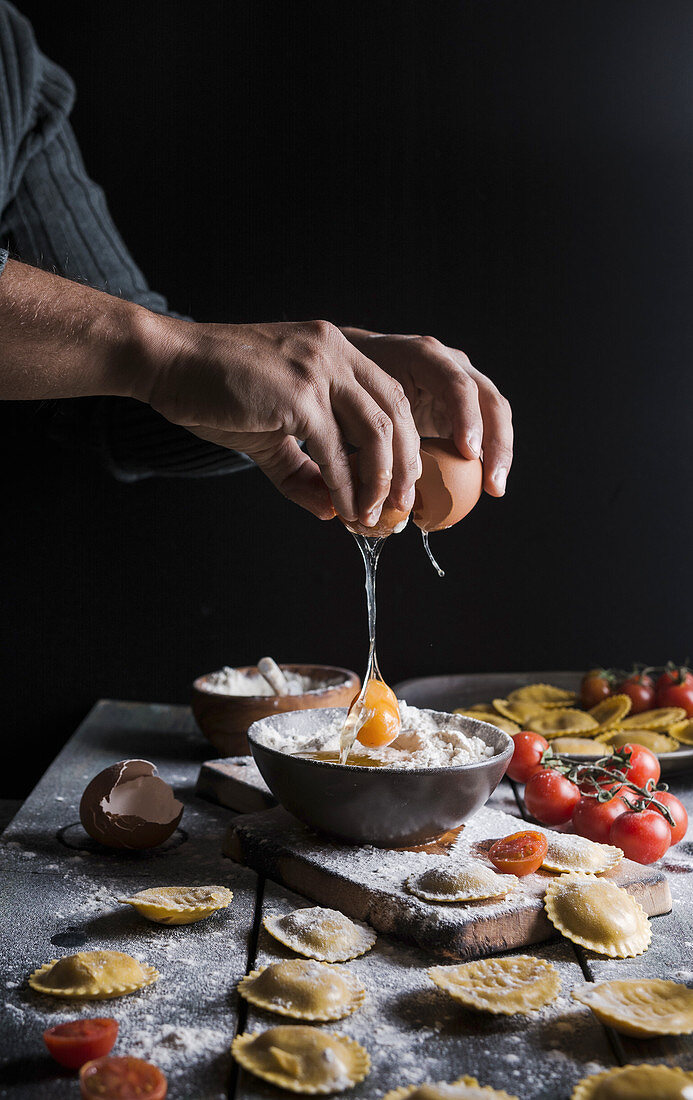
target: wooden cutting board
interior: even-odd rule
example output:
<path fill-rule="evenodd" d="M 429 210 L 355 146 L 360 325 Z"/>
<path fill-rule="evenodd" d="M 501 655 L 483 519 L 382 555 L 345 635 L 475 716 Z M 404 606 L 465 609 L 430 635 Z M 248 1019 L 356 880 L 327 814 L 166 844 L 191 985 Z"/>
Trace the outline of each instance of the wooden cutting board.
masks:
<path fill-rule="evenodd" d="M 493 840 L 518 830 L 521 824 L 517 817 L 485 807 L 466 825 L 430 845 L 404 851 L 349 846 L 318 836 L 279 806 L 265 811 L 237 817 L 224 841 L 224 854 L 324 906 L 335 908 L 355 919 L 363 920 L 380 932 L 414 943 L 435 954 L 449 958 L 472 959 L 547 940 L 557 936 L 543 909 L 544 890 L 554 874 L 541 871 L 520 880 L 514 891 L 502 900 L 462 905 L 431 905 L 409 894 L 404 887 L 407 877 L 440 860 L 472 856 L 483 858 Z M 649 916 L 670 912 L 672 904 L 667 880 L 661 872 L 625 860 L 606 876 L 637 898 Z"/>

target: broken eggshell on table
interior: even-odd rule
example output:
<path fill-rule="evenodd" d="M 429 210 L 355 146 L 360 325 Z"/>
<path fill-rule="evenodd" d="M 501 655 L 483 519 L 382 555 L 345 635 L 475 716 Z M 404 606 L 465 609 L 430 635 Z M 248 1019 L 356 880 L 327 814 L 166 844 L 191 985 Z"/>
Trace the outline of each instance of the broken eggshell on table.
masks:
<path fill-rule="evenodd" d="M 114 849 L 147 849 L 160 845 L 172 835 L 181 820 L 184 807 L 175 797 L 172 788 L 157 775 L 156 767 L 148 760 L 123 760 L 106 768 L 91 780 L 83 793 L 80 804 L 80 819 L 85 830 L 97 842 Z"/>
<path fill-rule="evenodd" d="M 414 523 L 424 532 L 445 530 L 463 519 L 473 508 L 479 499 L 482 489 L 483 468 L 480 459 L 463 459 L 453 441 L 445 439 L 422 439 L 420 449 L 422 472 L 415 485 L 415 500 L 411 514 Z M 402 531 L 407 523 L 409 513 L 395 508 L 386 502 L 375 526 L 367 527 L 357 522 L 351 523 L 340 517 L 350 532 L 372 538 L 383 537 Z M 352 454 L 349 460 L 353 471 L 357 473 L 358 455 Z"/>

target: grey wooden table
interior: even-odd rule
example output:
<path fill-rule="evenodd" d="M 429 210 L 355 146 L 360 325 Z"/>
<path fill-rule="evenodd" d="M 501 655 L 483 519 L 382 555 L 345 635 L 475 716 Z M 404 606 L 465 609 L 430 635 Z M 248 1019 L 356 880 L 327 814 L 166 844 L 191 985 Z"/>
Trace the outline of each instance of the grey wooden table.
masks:
<path fill-rule="evenodd" d="M 235 1031 L 270 1026 L 282 1021 L 238 1002 L 235 983 L 250 969 L 284 955 L 260 926 L 267 911 L 287 911 L 306 901 L 220 856 L 221 841 L 232 813 L 193 797 L 200 762 L 210 755 L 186 708 L 105 701 L 94 707 L 2 836 L 2 1006 L 0 1010 L 0 1096 L 26 1100 L 78 1097 L 75 1075 L 59 1070 L 44 1051 L 41 1035 L 46 1026 L 78 1016 L 109 1014 L 120 1020 L 120 1034 L 115 1053 L 135 1053 L 158 1063 L 168 1076 L 170 1100 L 255 1099 L 287 1095 L 236 1070 L 228 1050 Z M 664 857 L 675 903 L 671 914 L 653 920 L 653 946 L 637 960 L 605 961 L 560 939 L 530 950 L 559 966 L 562 994 L 554 1004 L 528 1017 L 486 1018 L 463 1012 L 430 984 L 424 969 L 439 960 L 382 936 L 371 953 L 349 964 L 369 990 L 368 1002 L 357 1014 L 333 1027 L 358 1039 L 369 1050 L 374 1067 L 369 1078 L 349 1094 L 355 1100 L 380 1097 L 389 1088 L 402 1083 L 449 1079 L 467 1073 L 527 1100 L 568 1097 L 575 1082 L 586 1073 L 630 1061 L 655 1061 L 693 1069 L 691 1039 L 635 1041 L 616 1036 L 570 999 L 572 986 L 617 976 L 666 976 L 693 983 L 693 844 L 688 839 Z M 151 759 L 187 806 L 179 830 L 162 849 L 142 854 L 109 853 L 90 842 L 78 824 L 78 802 L 86 782 L 106 765 L 129 756 Z M 26 984 L 27 975 L 40 963 L 78 949 L 111 948 L 127 951 L 157 966 L 162 976 L 157 984 L 129 997 L 90 1005 L 70 1004 L 35 994 Z M 200 924 L 176 928 L 152 925 L 115 899 L 148 886 L 179 883 L 220 883 L 235 891 L 231 908 Z M 502 783 L 492 804 L 520 817 L 525 811 L 511 784 Z M 671 785 L 693 815 L 693 782 L 681 775 Z"/>

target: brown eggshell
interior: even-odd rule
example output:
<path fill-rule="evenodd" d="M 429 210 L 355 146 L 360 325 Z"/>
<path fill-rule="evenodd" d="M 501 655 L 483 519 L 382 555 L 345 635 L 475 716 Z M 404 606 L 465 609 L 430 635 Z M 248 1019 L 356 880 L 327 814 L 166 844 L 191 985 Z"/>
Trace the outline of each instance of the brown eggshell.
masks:
<path fill-rule="evenodd" d="M 386 501 L 383 506 L 379 519 L 375 526 L 369 528 L 358 521 L 351 523 L 342 516 L 338 516 L 350 532 L 368 537 L 386 537 L 394 533 L 399 533 L 406 525 L 409 513 L 395 508 Z M 358 483 L 358 455 L 355 453 L 349 456 L 350 465 Z"/>
<path fill-rule="evenodd" d="M 457 523 L 471 511 L 481 495 L 483 471 L 480 459 L 463 459 L 452 441 L 441 439 L 422 439 L 421 447 L 422 473 L 416 484 L 416 493 L 412 516 L 414 522 L 422 531 L 429 532 L 447 529 Z"/>
<path fill-rule="evenodd" d="M 93 839 L 110 848 L 123 849 L 145 849 L 157 846 L 170 837 L 180 822 L 184 807 L 174 796 L 171 787 L 157 775 L 155 765 L 145 760 L 126 760 L 111 765 L 92 779 L 84 791 L 80 804 L 80 819 L 85 830 Z"/>

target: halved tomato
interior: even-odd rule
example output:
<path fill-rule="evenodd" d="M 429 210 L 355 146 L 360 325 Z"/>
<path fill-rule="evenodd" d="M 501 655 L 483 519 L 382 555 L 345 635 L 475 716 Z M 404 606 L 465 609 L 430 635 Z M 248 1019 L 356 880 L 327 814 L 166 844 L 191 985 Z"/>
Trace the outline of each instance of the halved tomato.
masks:
<path fill-rule="evenodd" d="M 88 1018 L 66 1022 L 46 1030 L 43 1034 L 44 1041 L 52 1057 L 62 1066 L 69 1069 L 78 1069 L 91 1060 L 102 1057 L 110 1052 L 114 1045 L 118 1034 L 118 1022 L 112 1018 Z"/>
<path fill-rule="evenodd" d="M 541 865 L 547 853 L 547 841 L 545 835 L 534 830 L 515 833 L 498 840 L 493 844 L 488 853 L 490 860 L 499 871 L 521 877 L 525 876 L 537 870 Z"/>
<path fill-rule="evenodd" d="M 79 1077 L 82 1100 L 164 1100 L 167 1092 L 167 1081 L 161 1070 L 156 1066 L 143 1060 L 128 1056 L 122 1057 L 107 1057 L 88 1062 L 81 1068 Z"/>

